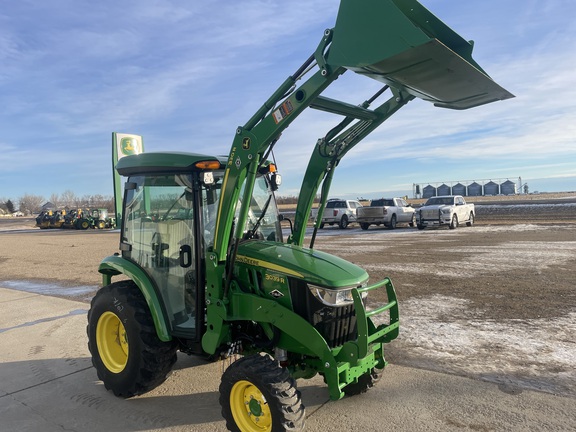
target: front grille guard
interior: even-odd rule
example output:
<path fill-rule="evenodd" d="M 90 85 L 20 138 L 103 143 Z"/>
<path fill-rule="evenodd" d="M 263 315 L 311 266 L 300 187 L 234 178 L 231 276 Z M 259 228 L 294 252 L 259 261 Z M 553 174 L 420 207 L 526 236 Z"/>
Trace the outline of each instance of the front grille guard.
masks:
<path fill-rule="evenodd" d="M 358 355 L 361 359 L 368 354 L 370 345 L 374 343 L 386 343 L 391 341 L 397 337 L 399 333 L 399 312 L 396 293 L 392 283 L 388 277 L 383 280 L 370 286 L 352 289 L 352 293 L 357 319 L 357 326 L 358 336 L 357 343 L 359 351 Z M 386 288 L 388 303 L 385 304 L 373 310 L 367 311 L 362 300 L 362 294 L 374 290 L 381 289 L 382 287 Z M 382 314 L 389 310 L 389 322 L 377 326 L 372 322 L 372 317 Z"/>

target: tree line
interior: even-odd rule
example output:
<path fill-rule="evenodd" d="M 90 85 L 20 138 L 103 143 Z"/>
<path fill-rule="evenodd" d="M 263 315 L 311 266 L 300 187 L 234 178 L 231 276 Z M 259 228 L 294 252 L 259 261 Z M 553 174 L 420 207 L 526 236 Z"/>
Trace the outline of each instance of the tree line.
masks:
<path fill-rule="evenodd" d="M 20 212 L 27 216 L 39 214 L 45 204 L 51 203 L 55 209 L 94 208 L 105 208 L 112 212 L 114 209 L 114 200 L 112 196 L 106 196 L 98 194 L 94 195 L 77 195 L 69 189 L 61 194 L 57 194 L 53 193 L 48 199 L 41 195 L 25 194 L 15 201 L 0 197 L 0 214 L 12 214 Z"/>
<path fill-rule="evenodd" d="M 43 196 L 30 194 L 26 194 L 14 201 L 13 200 L 0 197 L 0 215 L 4 214 L 9 215 L 20 212 L 27 216 L 40 214 L 43 206 L 49 202 L 57 209 L 92 208 L 106 208 L 110 212 L 114 212 L 114 201 L 113 196 L 106 196 L 98 194 L 94 195 L 86 195 L 80 196 L 69 190 L 67 190 L 61 194 L 53 194 L 47 199 Z M 277 204 L 296 204 L 298 200 L 298 196 L 277 196 Z"/>

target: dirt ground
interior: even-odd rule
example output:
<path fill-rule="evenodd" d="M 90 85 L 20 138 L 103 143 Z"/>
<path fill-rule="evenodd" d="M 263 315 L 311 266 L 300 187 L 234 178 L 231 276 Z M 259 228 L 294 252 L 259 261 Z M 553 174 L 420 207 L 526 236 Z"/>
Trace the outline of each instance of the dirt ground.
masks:
<path fill-rule="evenodd" d="M 377 227 L 364 231 L 352 224 L 346 231 L 332 227 L 319 231 L 315 247 L 342 257 L 367 269 L 373 283 L 385 277 L 391 278 L 397 290 L 401 313 L 401 336 L 388 346 L 387 359 L 393 363 L 477 378 L 498 383 L 502 391 L 516 393 L 530 389 L 576 398 L 576 288 L 576 195 L 569 196 L 532 201 L 485 200 L 477 203 L 477 220 L 474 226 L 450 230 L 442 228 L 421 231 L 411 228 L 399 228 L 393 231 Z M 0 285 L 7 288 L 31 290 L 88 302 L 101 282 L 96 269 L 101 258 L 118 251 L 118 232 L 103 231 L 21 230 L 33 226 L 33 219 L 0 219 Z M 370 299 L 373 305 L 384 299 L 374 294 Z"/>

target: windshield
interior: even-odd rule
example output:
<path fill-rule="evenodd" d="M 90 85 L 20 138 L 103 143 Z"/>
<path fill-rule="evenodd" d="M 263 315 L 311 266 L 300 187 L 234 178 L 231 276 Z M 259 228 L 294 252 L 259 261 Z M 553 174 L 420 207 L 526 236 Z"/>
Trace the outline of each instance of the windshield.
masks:
<path fill-rule="evenodd" d="M 428 199 L 428 201 L 424 204 L 427 205 L 452 205 L 454 201 L 453 198 L 449 197 L 435 197 Z"/>
<path fill-rule="evenodd" d="M 221 193 L 221 189 L 224 173 L 224 171 L 214 171 L 213 174 L 214 182 L 211 184 L 203 184 L 201 192 L 201 204 L 200 206 L 202 213 L 204 241 L 206 246 L 209 247 L 213 246 L 217 216 L 218 207 Z"/>
<path fill-rule="evenodd" d="M 248 213 L 248 217 L 244 229 L 244 235 L 246 239 L 262 239 L 282 242 L 282 234 L 279 220 L 278 219 L 278 210 L 273 192 L 271 190 L 266 176 L 260 176 L 256 179 Z M 236 210 L 236 220 L 238 217 L 240 209 L 241 200 L 240 198 Z M 244 188 L 243 186 L 239 196 L 242 197 Z"/>

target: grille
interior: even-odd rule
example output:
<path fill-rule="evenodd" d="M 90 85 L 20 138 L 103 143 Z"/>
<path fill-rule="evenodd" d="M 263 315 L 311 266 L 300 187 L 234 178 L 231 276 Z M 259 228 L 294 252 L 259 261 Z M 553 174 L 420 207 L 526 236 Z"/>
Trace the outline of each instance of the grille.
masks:
<path fill-rule="evenodd" d="M 353 305 L 337 307 L 325 307 L 313 314 L 312 321 L 314 326 L 325 339 L 331 348 L 343 345 L 347 341 L 356 339 L 357 334 L 356 317 Z"/>
<path fill-rule="evenodd" d="M 421 213 L 423 218 L 428 219 L 436 219 L 439 217 L 439 213 L 438 210 L 430 209 L 432 210 L 422 210 Z"/>
<path fill-rule="evenodd" d="M 291 294 L 294 311 L 313 325 L 316 329 L 324 338 L 331 349 L 342 345 L 346 342 L 357 338 L 357 330 L 355 309 L 353 304 L 336 307 L 331 307 L 324 304 L 317 299 L 310 291 L 304 282 L 296 281 L 291 284 Z"/>

